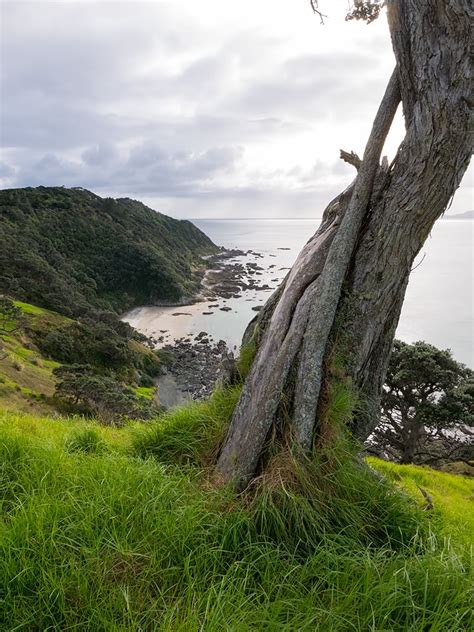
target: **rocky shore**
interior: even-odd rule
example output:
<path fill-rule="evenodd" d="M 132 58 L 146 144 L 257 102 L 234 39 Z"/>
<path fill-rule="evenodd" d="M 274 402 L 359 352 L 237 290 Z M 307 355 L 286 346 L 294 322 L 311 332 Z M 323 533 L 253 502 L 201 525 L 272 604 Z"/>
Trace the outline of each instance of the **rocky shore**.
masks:
<path fill-rule="evenodd" d="M 233 355 L 228 349 L 224 340 L 214 341 L 206 332 L 202 331 L 194 337 L 181 338 L 172 345 L 167 345 L 160 350 L 160 354 L 164 368 L 163 373 L 157 380 L 159 402 L 167 408 L 177 405 L 185 401 L 205 398 L 211 394 L 218 380 L 225 382 L 230 379 L 235 369 L 235 364 Z"/>
<path fill-rule="evenodd" d="M 208 298 L 213 297 L 226 299 L 231 298 L 240 298 L 245 291 L 260 291 L 273 289 L 268 283 L 261 283 L 257 277 L 261 277 L 265 268 L 258 264 L 258 259 L 264 258 L 262 254 L 251 250 L 245 251 L 232 248 L 206 258 L 211 267 L 206 273 L 203 279 L 203 294 Z M 245 258 L 247 261 L 238 261 L 239 258 Z M 257 261 L 248 261 L 251 257 Z M 223 308 L 218 305 L 214 307 Z"/>
<path fill-rule="evenodd" d="M 207 269 L 203 277 L 200 295 L 193 299 L 173 305 L 137 308 L 128 315 L 128 322 L 150 337 L 152 342 L 159 350 L 163 360 L 164 374 L 158 378 L 158 398 L 163 405 L 168 408 L 190 399 L 201 399 L 210 395 L 218 379 L 227 380 L 235 365 L 233 356 L 238 353 L 238 343 L 240 339 L 240 326 L 235 327 L 239 312 L 247 314 L 241 325 L 242 329 L 262 307 L 265 300 L 281 281 L 287 268 L 276 267 L 275 254 L 263 254 L 252 250 L 222 249 L 219 253 L 206 257 Z M 229 331 L 235 332 L 231 350 L 224 338 Z M 228 329 L 224 324 L 216 328 L 216 322 L 228 323 Z M 214 329 L 217 334 L 214 339 L 210 332 Z M 209 318 L 209 331 L 206 325 Z"/>
<path fill-rule="evenodd" d="M 161 354 L 166 371 L 158 380 L 159 391 L 158 397 L 166 408 L 191 399 L 203 399 L 211 394 L 217 381 L 228 381 L 235 370 L 234 355 L 223 339 L 215 341 L 209 333 L 203 330 L 194 336 L 190 334 L 179 338 L 172 344 L 165 344 L 167 331 L 162 330 L 154 342 L 161 345 Z M 222 251 L 205 259 L 209 267 L 203 278 L 201 295 L 196 299 L 196 303 L 206 300 L 206 307 L 202 314 L 212 316 L 216 311 L 229 312 L 233 309 L 226 304 L 228 299 L 242 298 L 246 292 L 270 291 L 275 288 L 261 280 L 265 269 L 258 261 L 264 258 L 262 254 L 251 250 L 247 251 L 232 249 Z M 175 317 L 192 315 L 183 308 L 171 313 Z M 261 305 L 254 305 L 251 310 L 258 311 Z M 276 267 L 273 263 L 266 270 Z M 275 277 L 274 282 L 280 281 Z"/>

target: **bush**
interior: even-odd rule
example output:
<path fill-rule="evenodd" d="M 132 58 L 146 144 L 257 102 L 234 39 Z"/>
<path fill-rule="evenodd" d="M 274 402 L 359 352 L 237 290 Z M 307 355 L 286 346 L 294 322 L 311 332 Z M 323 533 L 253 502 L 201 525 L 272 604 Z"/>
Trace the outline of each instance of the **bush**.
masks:
<path fill-rule="evenodd" d="M 124 385 L 112 377 L 95 372 L 88 365 L 79 365 L 69 366 L 65 365 L 54 369 L 54 373 L 59 379 L 56 385 L 55 396 L 67 404 L 71 410 L 90 416 L 95 416 L 105 422 L 123 423 L 125 419 L 146 419 L 156 412 L 153 401 L 137 396 L 132 389 Z"/>

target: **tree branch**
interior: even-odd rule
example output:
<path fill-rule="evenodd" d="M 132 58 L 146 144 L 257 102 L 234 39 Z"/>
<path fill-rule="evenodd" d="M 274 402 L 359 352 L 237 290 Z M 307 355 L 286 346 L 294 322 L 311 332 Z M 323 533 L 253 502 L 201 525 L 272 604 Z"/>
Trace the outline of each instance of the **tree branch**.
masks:
<path fill-rule="evenodd" d="M 353 151 L 349 152 L 347 152 L 341 149 L 340 152 L 340 158 L 345 162 L 355 167 L 358 171 L 362 163 L 362 161 L 358 155 L 354 152 Z"/>
<path fill-rule="evenodd" d="M 400 91 L 397 67 L 393 72 L 376 115 L 356 180 L 350 202 L 329 250 L 325 265 L 318 281 L 317 293 L 312 302 L 301 353 L 295 392 L 293 424 L 296 439 L 303 449 L 309 450 L 312 445 L 316 414 L 322 381 L 324 357 L 328 348 L 328 343 L 347 270 L 372 193 L 374 180 L 379 166 L 379 161 L 385 140 L 400 102 Z"/>
<path fill-rule="evenodd" d="M 423 488 L 419 486 L 418 487 L 418 488 L 424 497 L 427 502 L 423 509 L 426 510 L 432 510 L 434 509 L 434 505 L 433 500 L 430 494 Z"/>
<path fill-rule="evenodd" d="M 310 0 L 310 4 L 312 9 L 315 14 L 319 16 L 320 20 L 320 22 L 323 26 L 324 22 L 324 18 L 328 16 L 322 14 L 318 7 L 318 0 Z"/>

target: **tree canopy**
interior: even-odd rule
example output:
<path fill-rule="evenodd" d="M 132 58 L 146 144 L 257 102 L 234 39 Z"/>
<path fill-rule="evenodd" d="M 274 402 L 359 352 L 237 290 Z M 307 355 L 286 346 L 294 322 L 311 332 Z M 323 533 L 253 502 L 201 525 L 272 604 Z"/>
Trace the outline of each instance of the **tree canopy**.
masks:
<path fill-rule="evenodd" d="M 468 458 L 474 459 L 474 445 L 472 441 L 474 429 L 474 371 L 454 360 L 449 350 L 441 350 L 421 340 L 411 345 L 400 341 L 395 341 L 391 356 L 382 397 L 381 423 L 377 427 L 369 441 L 370 450 L 394 460 L 406 463 L 427 463 Z"/>

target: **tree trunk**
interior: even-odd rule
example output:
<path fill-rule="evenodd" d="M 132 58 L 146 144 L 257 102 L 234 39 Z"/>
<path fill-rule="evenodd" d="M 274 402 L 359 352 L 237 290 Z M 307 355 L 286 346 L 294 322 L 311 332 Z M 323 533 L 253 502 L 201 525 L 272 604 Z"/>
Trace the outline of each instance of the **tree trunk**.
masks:
<path fill-rule="evenodd" d="M 221 479 L 245 486 L 261 465 L 267 439 L 276 433 L 308 450 L 328 432 L 325 413 L 333 379 L 338 379 L 357 393 L 358 403 L 350 425 L 355 436 L 364 440 L 377 424 L 381 389 L 412 263 L 438 217 L 444 212 L 461 179 L 470 159 L 469 13 L 469 0 L 427 0 L 422 3 L 411 0 L 391 0 L 388 4 L 389 21 L 397 66 L 378 112 L 355 182 L 327 206 L 320 229 L 304 248 L 282 286 L 269 301 L 246 334 L 246 339 L 253 335 L 258 349 L 216 464 Z M 378 166 L 381 150 L 401 94 L 407 134 L 391 166 Z M 335 378 L 334 367 L 336 356 L 338 365 Z"/>

